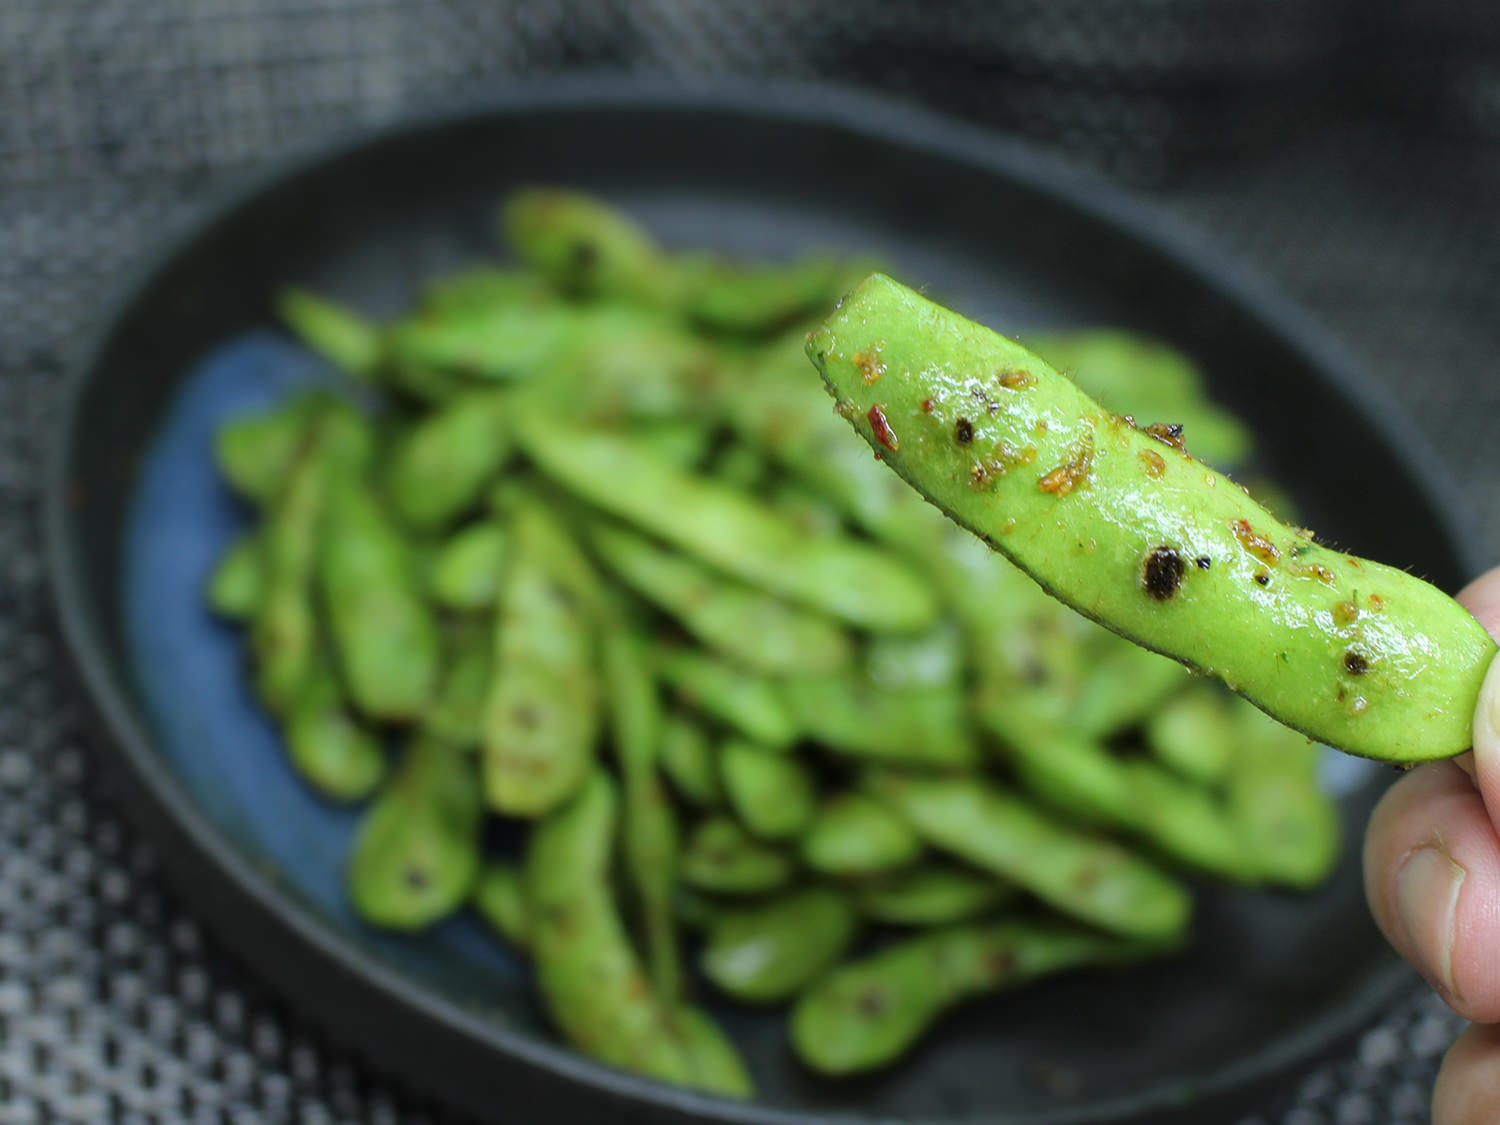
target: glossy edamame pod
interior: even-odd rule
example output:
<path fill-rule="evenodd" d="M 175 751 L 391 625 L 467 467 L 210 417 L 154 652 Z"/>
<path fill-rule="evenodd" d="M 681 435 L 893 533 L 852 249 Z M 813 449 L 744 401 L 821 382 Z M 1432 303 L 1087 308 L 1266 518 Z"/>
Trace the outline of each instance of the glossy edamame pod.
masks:
<path fill-rule="evenodd" d="M 266 506 L 278 493 L 291 467 L 299 458 L 317 418 L 327 409 L 333 400 L 326 394 L 313 392 L 296 395 L 265 412 L 230 418 L 218 427 L 215 434 L 215 460 L 221 474 L 238 494 L 257 505 Z"/>
<path fill-rule="evenodd" d="M 658 667 L 661 677 L 674 688 L 679 700 L 691 708 L 716 718 L 761 745 L 774 750 L 787 750 L 797 738 L 798 730 L 782 691 L 789 683 L 774 682 L 697 650 L 670 647 L 661 653 Z"/>
<path fill-rule="evenodd" d="M 711 570 L 690 558 L 655 545 L 649 539 L 618 525 L 596 520 L 587 524 L 588 540 L 604 564 L 633 591 L 672 616 L 701 643 L 755 671 L 775 676 L 834 669 L 848 661 L 851 649 L 846 633 L 832 621 Z"/>
<path fill-rule="evenodd" d="M 412 741 L 399 768 L 358 826 L 349 863 L 349 887 L 354 906 L 364 919 L 380 927 L 399 930 L 420 930 L 459 908 L 468 897 L 479 870 L 479 835 L 483 807 L 470 756 L 435 739 L 417 737 Z"/>
<path fill-rule="evenodd" d="M 1259 882 L 1261 865 L 1247 843 L 1222 797 L 1174 774 L 1146 758 L 1122 761 L 1121 767 L 1135 797 L 1137 808 L 1137 833 L 1172 858 L 1193 867 L 1240 883 Z"/>
<path fill-rule="evenodd" d="M 475 884 L 472 899 L 474 907 L 490 928 L 518 952 L 529 952 L 531 941 L 531 908 L 527 898 L 524 875 L 520 867 L 512 863 L 496 861 L 483 866 Z"/>
<path fill-rule="evenodd" d="M 840 674 L 798 677 L 778 684 L 789 706 L 797 728 L 834 752 L 850 757 L 885 763 L 948 770 L 972 768 L 980 761 L 959 685 L 888 687 L 871 678 L 863 668 Z"/>
<path fill-rule="evenodd" d="M 679 549 L 753 585 L 846 622 L 874 630 L 908 631 L 930 624 L 938 607 L 926 585 L 906 566 L 877 549 L 843 535 L 811 540 L 775 511 L 721 482 L 688 474 L 618 435 L 575 428 L 558 419 L 528 413 L 516 416 L 516 439 L 543 472 L 588 502 L 651 533 Z"/>
<path fill-rule="evenodd" d="M 986 873 L 934 861 L 858 884 L 855 890 L 855 900 L 862 914 L 872 921 L 891 925 L 914 926 L 948 925 L 973 920 L 1014 900 L 1019 892 L 1015 886 Z"/>
<path fill-rule="evenodd" d="M 356 475 L 347 474 L 330 488 L 318 558 L 319 588 L 338 662 L 351 699 L 362 714 L 382 721 L 410 721 L 420 718 L 438 683 L 440 649 L 436 622 L 423 595 L 410 547 L 367 484 Z"/>
<path fill-rule="evenodd" d="M 682 255 L 672 260 L 672 281 L 682 313 L 692 322 L 710 331 L 750 336 L 768 335 L 807 314 L 828 311 L 837 298 L 856 280 L 869 271 L 869 263 L 856 263 L 829 256 L 811 256 L 789 263 L 743 263 L 705 255 Z"/>
<path fill-rule="evenodd" d="M 1085 833 L 1045 814 L 998 785 L 973 777 L 921 777 L 881 771 L 867 778 L 868 791 L 905 819 L 928 844 L 1013 882 L 1067 915 L 1115 933 L 1157 940 L 1174 937 L 1185 931 L 1191 911 L 1191 898 L 1185 887 L 1151 863 L 1107 839 Z"/>
<path fill-rule="evenodd" d="M 247 621 L 252 618 L 263 597 L 265 582 L 265 567 L 258 536 L 247 532 L 234 541 L 222 554 L 210 575 L 206 589 L 206 599 L 211 609 L 220 616 L 235 621 Z"/>
<path fill-rule="evenodd" d="M 466 620 L 450 628 L 445 645 L 444 666 L 432 704 L 423 714 L 421 724 L 423 731 L 462 749 L 477 749 L 481 741 L 485 703 L 491 679 L 491 650 L 495 628 L 491 621 Z"/>
<path fill-rule="evenodd" d="M 680 1005 L 670 1015 L 670 1023 L 677 1043 L 684 1055 L 691 1077 L 688 1084 L 695 1088 L 725 1097 L 743 1099 L 753 1096 L 754 1086 L 749 1071 L 734 1044 L 704 1010 L 687 1005 Z"/>
<path fill-rule="evenodd" d="M 321 651 L 295 694 L 285 718 L 283 730 L 290 759 L 300 776 L 322 795 L 338 802 L 359 802 L 370 796 L 385 778 L 388 762 L 378 736 L 362 725 L 351 712 L 339 684 Z"/>
<path fill-rule="evenodd" d="M 663 729 L 661 705 L 650 667 L 649 652 L 622 611 L 615 606 L 602 632 L 602 668 L 614 753 L 620 769 L 623 789 L 623 847 L 627 877 L 638 899 L 646 937 L 647 958 L 657 996 L 670 1003 L 679 998 L 682 988 L 673 900 L 677 882 L 680 833 L 675 810 L 669 800 L 657 768 Z"/>
<path fill-rule="evenodd" d="M 819 978 L 845 954 L 859 932 L 858 916 L 844 894 L 827 887 L 813 886 L 795 890 L 760 904 L 723 911 L 710 925 L 700 959 L 703 974 L 724 993 L 742 1002 L 762 1004 L 789 1000 Z"/>
<path fill-rule="evenodd" d="M 1284 527 L 1229 481 L 1175 448 L 1170 432 L 1154 436 L 1107 412 L 1025 349 L 877 274 L 859 285 L 809 341 L 809 352 L 836 398 L 839 410 L 895 471 L 964 526 L 980 534 L 1065 602 L 1136 642 L 1220 678 L 1287 725 L 1351 753 L 1400 762 L 1449 757 L 1470 747 L 1473 703 L 1496 646 L 1469 612 L 1435 588 L 1402 571 L 1325 548 L 1304 532 Z"/>
<path fill-rule="evenodd" d="M 792 1014 L 792 1044 L 802 1062 L 823 1074 L 844 1075 L 872 1069 L 893 1061 L 913 1045 L 943 1013 L 965 999 L 1021 985 L 1039 977 L 1082 966 L 1120 965 L 1160 951 L 1162 945 L 1104 934 L 1058 918 L 1020 917 L 983 925 L 957 926 L 906 940 L 863 960 L 841 966 L 802 996 Z"/>
<path fill-rule="evenodd" d="M 795 864 L 783 851 L 752 838 L 741 825 L 727 817 L 712 816 L 699 822 L 686 839 L 681 861 L 681 875 L 685 883 L 698 890 L 726 895 L 757 894 L 772 891 L 787 885 L 795 875 Z"/>
<path fill-rule="evenodd" d="M 1183 441 L 1194 456 L 1210 464 L 1229 469 L 1247 457 L 1252 443 L 1251 433 L 1237 417 L 1215 406 L 1205 394 L 1199 372 L 1189 357 L 1162 341 L 1119 329 L 1091 329 L 1026 335 L 1024 345 L 1108 410 L 1133 417 L 1140 426 L 1159 423 L 1181 425 Z"/>
<path fill-rule="evenodd" d="M 659 758 L 662 769 L 680 796 L 699 809 L 712 810 L 722 807 L 724 798 L 719 772 L 718 752 L 701 724 L 684 712 L 673 710 L 664 715 Z"/>
<path fill-rule="evenodd" d="M 503 524 L 497 520 L 482 520 L 467 525 L 447 539 L 438 550 L 431 567 L 429 586 L 433 599 L 440 607 L 461 612 L 483 611 L 493 608 L 497 597 L 508 538 Z"/>
<path fill-rule="evenodd" d="M 878 802 L 859 792 L 845 792 L 830 798 L 817 811 L 800 840 L 802 860 L 813 870 L 825 875 L 840 877 L 864 876 L 896 870 L 913 862 L 923 851 L 922 842 L 906 823 Z"/>
<path fill-rule="evenodd" d="M 299 287 L 287 287 L 278 292 L 275 303 L 277 315 L 309 348 L 341 370 L 362 379 L 372 378 L 382 362 L 383 349 L 380 329 L 346 307 Z"/>
<path fill-rule="evenodd" d="M 729 739 L 720 749 L 720 766 L 722 783 L 730 807 L 741 822 L 757 837 L 779 840 L 797 836 L 806 829 L 816 810 L 817 793 L 813 775 L 806 765 L 795 756 L 763 748 L 739 739 Z"/>
<path fill-rule="evenodd" d="M 691 1084 L 694 1075 L 672 1028 L 671 1012 L 653 992 L 612 897 L 608 876 L 617 841 L 618 810 L 615 789 L 606 772 L 589 770 L 569 798 L 539 823 L 529 839 L 524 875 L 531 914 L 531 948 L 538 984 L 548 1012 L 567 1040 L 582 1052 L 601 1061 L 679 1085 Z"/>
<path fill-rule="evenodd" d="M 652 304 L 666 303 L 670 295 L 670 281 L 665 270 L 665 258 L 652 235 L 622 212 L 585 193 L 555 188 L 528 188 L 511 192 L 502 209 L 502 227 L 505 239 L 520 259 L 565 293 L 592 298 L 610 298 Z"/>
<path fill-rule="evenodd" d="M 511 545 L 497 605 L 492 680 L 486 697 L 483 725 L 483 776 L 489 807 L 505 815 L 537 818 L 561 804 L 582 784 L 594 760 L 600 724 L 600 691 L 597 657 L 598 591 L 589 565 L 561 525 L 538 502 L 518 504 L 509 527 Z"/>
<path fill-rule="evenodd" d="M 495 477 L 511 454 L 506 417 L 508 402 L 504 392 L 487 391 L 466 393 L 418 421 L 399 442 L 385 469 L 383 483 L 393 510 L 406 526 L 422 533 L 442 530 L 481 498 L 486 485 Z"/>

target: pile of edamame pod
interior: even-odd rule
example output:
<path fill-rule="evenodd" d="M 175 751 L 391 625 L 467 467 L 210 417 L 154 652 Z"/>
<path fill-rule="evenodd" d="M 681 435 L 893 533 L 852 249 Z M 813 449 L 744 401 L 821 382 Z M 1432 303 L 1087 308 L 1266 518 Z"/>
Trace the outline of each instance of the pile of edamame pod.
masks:
<path fill-rule="evenodd" d="M 954 1005 L 1060 972 L 1115 969 L 1177 949 L 1187 936 L 1197 880 L 1310 887 L 1326 876 L 1337 852 L 1338 814 L 1316 786 L 1317 747 L 1211 683 L 1075 614 L 916 495 L 837 417 L 804 349 L 807 332 L 869 266 L 832 257 L 758 265 L 665 249 L 630 218 L 574 191 L 535 188 L 506 200 L 502 226 L 516 265 L 481 265 L 429 282 L 405 315 L 377 324 L 305 290 L 280 294 L 279 313 L 302 342 L 366 387 L 351 396 L 313 390 L 221 427 L 218 468 L 260 518 L 224 555 L 207 588 L 212 608 L 247 627 L 256 694 L 280 724 L 291 765 L 330 801 L 369 803 L 351 847 L 348 893 L 370 925 L 415 932 L 471 907 L 533 965 L 541 998 L 559 1032 L 580 1051 L 621 1068 L 734 1097 L 753 1092 L 744 1063 L 699 1002 L 706 987 L 749 1005 L 788 1005 L 791 1046 L 812 1070 L 838 1076 L 891 1064 Z M 1205 459 L 1232 470 L 1250 455 L 1247 430 L 1207 399 L 1192 363 L 1163 344 L 1115 330 L 1041 334 L 1028 342 L 1113 410 L 1161 422 Z M 530 827 L 518 853 L 485 854 L 487 817 Z"/>

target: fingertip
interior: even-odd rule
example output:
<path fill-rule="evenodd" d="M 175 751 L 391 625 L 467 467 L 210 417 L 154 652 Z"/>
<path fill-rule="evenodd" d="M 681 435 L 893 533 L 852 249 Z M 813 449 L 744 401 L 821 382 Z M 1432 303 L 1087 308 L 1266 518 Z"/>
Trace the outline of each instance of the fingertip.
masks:
<path fill-rule="evenodd" d="M 1476 1025 L 1468 1028 L 1455 1042 L 1446 1054 L 1435 1084 L 1432 1101 L 1432 1125 L 1489 1125 L 1500 1120 L 1500 1027 Z"/>

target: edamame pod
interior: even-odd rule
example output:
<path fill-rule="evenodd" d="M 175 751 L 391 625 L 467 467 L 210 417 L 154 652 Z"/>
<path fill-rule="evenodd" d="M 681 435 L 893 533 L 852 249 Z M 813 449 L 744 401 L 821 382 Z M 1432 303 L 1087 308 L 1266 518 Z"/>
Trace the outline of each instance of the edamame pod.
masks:
<path fill-rule="evenodd" d="M 915 926 L 949 925 L 973 920 L 1014 900 L 1018 893 L 1015 886 L 989 875 L 944 863 L 932 862 L 857 885 L 856 901 L 863 915 L 873 921 L 892 925 Z"/>
<path fill-rule="evenodd" d="M 279 493 L 285 478 L 303 451 L 318 416 L 326 410 L 332 400 L 325 394 L 307 393 L 297 395 L 266 412 L 231 418 L 219 426 L 215 435 L 215 459 L 220 472 L 237 493 L 257 505 L 266 506 Z"/>
<path fill-rule="evenodd" d="M 755 835 L 767 839 L 784 839 L 799 835 L 809 824 L 816 809 L 816 791 L 814 778 L 806 766 L 794 756 L 765 749 L 739 739 L 730 739 L 720 750 L 720 767 L 723 786 L 731 808 L 742 823 Z"/>
<path fill-rule="evenodd" d="M 699 822 L 686 841 L 681 862 L 681 876 L 688 885 L 702 891 L 723 894 L 757 894 L 775 890 L 788 884 L 795 873 L 794 863 L 784 852 L 754 839 L 736 822 L 726 817 L 714 816 Z"/>
<path fill-rule="evenodd" d="M 537 502 L 517 506 L 510 525 L 511 547 L 498 601 L 493 652 L 493 678 L 486 697 L 483 725 L 483 777 L 489 807 L 502 814 L 535 818 L 562 804 L 582 784 L 594 760 L 600 722 L 596 627 L 599 594 L 586 560 L 564 530 Z"/>
<path fill-rule="evenodd" d="M 506 462 L 511 452 L 506 421 L 507 399 L 503 393 L 490 391 L 464 394 L 417 422 L 398 444 L 384 475 L 385 491 L 397 516 L 409 527 L 422 533 L 441 530 L 480 499 L 486 486 Z"/>
<path fill-rule="evenodd" d="M 465 621 L 452 629 L 446 648 L 445 665 L 432 705 L 424 713 L 421 723 L 423 731 L 460 748 L 475 749 L 481 742 L 485 703 L 491 679 L 491 646 L 493 642 L 494 626 L 490 621 Z"/>
<path fill-rule="evenodd" d="M 665 271 L 665 259 L 651 234 L 625 214 L 584 193 L 554 188 L 527 188 L 511 193 L 502 210 L 502 228 L 507 242 L 524 263 L 538 271 L 562 292 L 592 298 L 611 298 L 658 305 L 668 299 L 670 283 Z"/>
<path fill-rule="evenodd" d="M 1304 532 L 1282 526 L 1231 482 L 1179 451 L 1171 433 L 1149 434 L 1096 406 L 1083 392 L 1019 346 L 922 298 L 880 274 L 857 287 L 809 342 L 809 352 L 836 398 L 839 410 L 895 471 L 961 524 L 987 539 L 1063 601 L 1136 642 L 1220 678 L 1287 725 L 1351 753 L 1400 762 L 1447 757 L 1470 748 L 1473 704 L 1496 645 L 1469 612 L 1435 588 L 1397 569 L 1325 548 Z"/>
<path fill-rule="evenodd" d="M 688 706 L 718 719 L 761 745 L 774 750 L 788 749 L 796 739 L 798 731 L 781 689 L 787 685 L 773 682 L 696 650 L 675 648 L 663 651 L 659 663 L 659 673 L 675 689 L 679 699 Z"/>
<path fill-rule="evenodd" d="M 753 585 L 846 622 L 874 630 L 908 631 L 926 626 L 936 617 L 937 605 L 929 590 L 909 568 L 882 552 L 843 535 L 811 540 L 776 512 L 726 484 L 688 474 L 624 438 L 602 432 L 576 429 L 557 419 L 529 413 L 517 416 L 516 439 L 542 471 L 588 502 Z"/>
<path fill-rule="evenodd" d="M 913 1045 L 945 1011 L 968 998 L 1018 986 L 1040 977 L 1082 966 L 1123 964 L 1160 951 L 1161 945 L 1107 935 L 1060 919 L 1036 917 L 954 928 L 912 938 L 861 961 L 842 966 L 805 994 L 794 1009 L 791 1025 L 793 1045 L 802 1061 L 823 1074 L 844 1075 L 872 1069 L 893 1061 Z"/>
<path fill-rule="evenodd" d="M 609 872 L 617 837 L 617 798 L 609 776 L 599 769 L 588 772 L 569 800 L 540 822 L 530 838 L 524 872 L 531 919 L 532 958 L 547 1011 L 571 1044 L 600 1061 L 679 1085 L 690 1085 L 694 1077 L 686 1056 L 672 1029 L 671 1012 L 652 991 L 610 893 Z"/>
<path fill-rule="evenodd" d="M 409 722 L 419 719 L 436 689 L 440 655 L 436 623 L 422 593 L 409 545 L 362 479 L 350 473 L 339 480 L 329 494 L 318 560 L 319 586 L 340 668 L 352 701 L 362 714 L 380 720 Z"/>
<path fill-rule="evenodd" d="M 356 834 L 349 864 L 349 884 L 353 905 L 364 919 L 385 929 L 420 930 L 457 909 L 467 899 L 479 869 L 479 833 L 482 811 L 472 760 L 461 751 L 432 739 L 414 738 L 400 767 L 362 820 Z"/>
<path fill-rule="evenodd" d="M 517 952 L 529 952 L 531 941 L 531 909 L 527 897 L 524 876 L 519 866 L 504 862 L 493 862 L 484 866 L 475 884 L 472 900 L 476 910 L 486 923 Z"/>
<path fill-rule="evenodd" d="M 827 887 L 807 887 L 757 905 L 725 911 L 710 925 L 700 961 L 705 976 L 725 994 L 747 1003 L 775 1003 L 792 998 L 825 973 L 845 954 L 858 932 L 858 917 L 844 895 Z"/>
<path fill-rule="evenodd" d="M 789 263 L 740 263 L 704 255 L 684 256 L 672 260 L 672 278 L 681 310 L 690 321 L 710 331 L 753 336 L 771 334 L 807 313 L 827 311 L 854 280 L 868 272 L 868 264 L 853 264 L 846 260 L 818 255 Z"/>
<path fill-rule="evenodd" d="M 296 693 L 286 717 L 284 730 L 289 756 L 298 773 L 319 793 L 337 802 L 360 802 L 373 793 L 386 775 L 386 758 L 379 739 L 352 715 L 337 681 L 321 654 Z"/>
<path fill-rule="evenodd" d="M 723 792 L 719 776 L 717 752 L 704 728 L 687 714 L 672 710 L 664 717 L 661 737 L 660 766 L 680 795 L 698 808 L 709 810 L 719 808 L 723 803 Z"/>
<path fill-rule="evenodd" d="M 483 611 L 493 607 L 497 598 L 508 539 L 503 524 L 497 520 L 484 520 L 468 525 L 448 539 L 438 550 L 431 569 L 429 586 L 434 600 L 442 608 L 463 612 Z"/>
<path fill-rule="evenodd" d="M 252 618 L 263 597 L 265 582 L 264 566 L 258 537 L 250 532 L 239 537 L 224 551 L 210 576 L 206 590 L 207 603 L 215 613 L 230 620 L 247 621 Z"/>
<path fill-rule="evenodd" d="M 383 348 L 379 329 L 349 309 L 302 288 L 288 287 L 280 291 L 275 302 L 277 315 L 308 347 L 340 369 L 359 378 L 368 379 L 375 374 L 381 364 Z"/>
<path fill-rule="evenodd" d="M 595 520 L 588 525 L 589 540 L 602 561 L 630 589 L 677 619 L 698 641 L 759 673 L 782 675 L 835 669 L 848 661 L 851 649 L 846 634 L 833 622 L 715 572 L 689 558 L 656 546 L 648 539 L 622 527 Z"/>
<path fill-rule="evenodd" d="M 489 265 L 477 265 L 427 282 L 423 287 L 420 300 L 421 315 L 428 319 L 457 318 L 486 313 L 498 306 L 517 304 L 536 304 L 555 299 L 541 280 L 534 275 Z"/>
<path fill-rule="evenodd" d="M 922 777 L 883 772 L 868 777 L 869 792 L 901 815 L 928 844 L 1011 881 L 1066 914 L 1114 933 L 1149 939 L 1173 938 L 1185 931 L 1191 911 L 1191 898 L 1185 887 L 1152 864 L 1108 839 L 1091 835 L 1053 819 L 998 785 L 975 778 Z"/>
<path fill-rule="evenodd" d="M 623 847 L 627 875 L 639 901 L 646 937 L 647 957 L 656 994 L 666 1002 L 675 1002 L 682 990 L 673 902 L 676 885 L 680 833 L 676 817 L 657 769 L 662 735 L 661 706 L 650 670 L 648 652 L 618 609 L 603 630 L 602 665 L 614 750 L 623 782 Z"/>
<path fill-rule="evenodd" d="M 835 796 L 823 804 L 812 820 L 801 840 L 801 856 L 809 868 L 823 874 L 838 877 L 863 876 L 892 871 L 913 862 L 923 850 L 920 839 L 904 821 L 878 802 L 859 792 L 846 792 Z"/>
<path fill-rule="evenodd" d="M 836 753 L 878 762 L 948 770 L 972 768 L 980 761 L 966 712 L 962 690 L 957 685 L 886 687 L 859 670 L 851 673 L 800 677 L 779 684 L 799 730 Z"/>
<path fill-rule="evenodd" d="M 692 1077 L 688 1084 L 695 1088 L 726 1097 L 744 1099 L 753 1096 L 754 1086 L 749 1071 L 734 1044 L 705 1011 L 683 1004 L 671 1014 L 670 1022 L 678 1044 L 684 1055 Z"/>
<path fill-rule="evenodd" d="M 1229 696 L 1215 685 L 1195 682 L 1166 701 L 1147 718 L 1144 730 L 1146 744 L 1157 760 L 1185 777 L 1205 785 L 1218 785 L 1225 779 L 1236 756 L 1236 744 L 1239 734 L 1233 721 Z"/>

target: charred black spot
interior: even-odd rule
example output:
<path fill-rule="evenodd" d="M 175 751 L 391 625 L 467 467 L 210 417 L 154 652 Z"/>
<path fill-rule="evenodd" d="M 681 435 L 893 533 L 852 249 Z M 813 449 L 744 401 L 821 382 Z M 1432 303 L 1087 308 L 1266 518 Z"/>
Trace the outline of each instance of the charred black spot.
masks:
<path fill-rule="evenodd" d="M 517 705 L 512 711 L 512 716 L 517 726 L 526 730 L 533 730 L 540 724 L 542 717 L 540 709 L 530 703 L 523 703 Z"/>
<path fill-rule="evenodd" d="M 1193 560 L 1196 567 L 1206 571 L 1210 569 L 1212 559 L 1208 556 L 1198 556 Z"/>
<path fill-rule="evenodd" d="M 955 440 L 962 445 L 970 444 L 974 436 L 974 430 L 972 422 L 966 418 L 961 417 L 955 422 L 954 433 Z"/>
<path fill-rule="evenodd" d="M 430 873 L 422 867 L 413 866 L 404 868 L 402 874 L 403 881 L 408 888 L 414 891 L 421 891 L 427 888 L 431 882 Z"/>
<path fill-rule="evenodd" d="M 872 1017 L 878 1016 L 887 1008 L 887 997 L 883 990 L 877 987 L 869 987 L 862 991 L 858 997 L 857 1006 L 862 1015 Z"/>
<path fill-rule="evenodd" d="M 1367 658 L 1361 654 L 1352 650 L 1344 652 L 1343 660 L 1344 668 L 1351 675 L 1359 676 L 1366 673 L 1369 666 Z"/>
<path fill-rule="evenodd" d="M 570 251 L 570 264 L 573 269 L 581 272 L 589 270 L 597 264 L 599 257 L 599 250 L 596 244 L 590 241 L 580 240 L 573 244 Z"/>
<path fill-rule="evenodd" d="M 1262 587 L 1267 587 L 1270 583 L 1270 577 L 1269 573 L 1262 569 L 1257 571 L 1253 576 L 1253 580 Z"/>
<path fill-rule="evenodd" d="M 1141 583 L 1146 592 L 1155 599 L 1164 601 L 1174 597 L 1180 587 L 1185 568 L 1185 564 L 1180 554 L 1172 547 L 1162 546 L 1152 550 L 1145 558 L 1141 571 Z"/>

